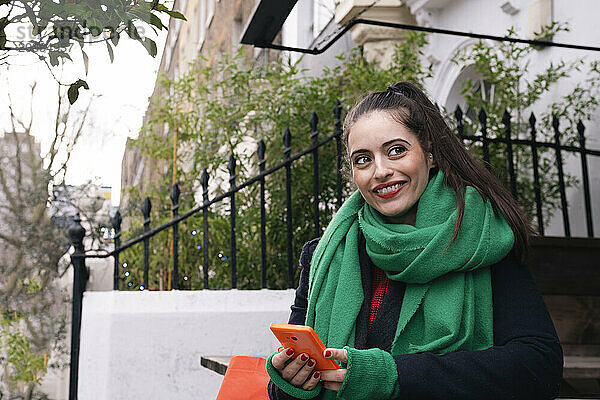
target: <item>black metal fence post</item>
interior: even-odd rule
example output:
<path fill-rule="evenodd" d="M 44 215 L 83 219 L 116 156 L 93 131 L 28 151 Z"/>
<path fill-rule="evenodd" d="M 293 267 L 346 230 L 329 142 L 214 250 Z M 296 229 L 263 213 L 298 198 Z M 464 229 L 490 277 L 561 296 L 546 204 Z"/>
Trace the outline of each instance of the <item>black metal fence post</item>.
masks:
<path fill-rule="evenodd" d="M 203 260 L 203 271 L 204 289 L 209 289 L 208 275 L 209 265 L 209 258 L 208 247 L 209 243 L 208 236 L 208 186 L 209 178 L 207 170 L 204 168 L 200 179 L 203 191 L 202 193 L 203 199 Z"/>
<path fill-rule="evenodd" d="M 554 135 L 556 155 L 556 159 L 558 172 L 559 184 L 559 189 L 561 201 L 562 212 L 565 236 L 570 238 L 570 225 L 568 213 L 568 206 L 566 196 L 563 165 L 562 158 L 560 141 L 559 122 L 557 117 L 553 114 L 552 125 L 554 131 Z"/>
<path fill-rule="evenodd" d="M 76 400 L 78 387 L 78 373 L 80 342 L 81 323 L 82 311 L 82 300 L 88 278 L 88 273 L 85 263 L 85 251 L 83 241 L 85 234 L 85 229 L 81 224 L 79 214 L 77 214 L 68 230 L 70 237 L 74 247 L 74 252 L 71 256 L 71 262 L 73 266 L 73 284 L 72 307 L 71 336 L 70 373 L 69 396 L 69 400 Z"/>
<path fill-rule="evenodd" d="M 149 237 L 146 237 L 143 242 L 144 244 L 144 269 L 143 286 L 142 290 L 147 290 L 149 281 L 148 275 L 149 273 Z M 142 208 L 142 212 L 144 217 L 144 233 L 149 232 L 150 228 L 150 214 L 152 206 L 149 197 L 146 197 Z"/>
<path fill-rule="evenodd" d="M 507 110 L 505 109 L 502 120 L 503 124 L 504 124 L 505 136 L 507 143 L 507 155 L 508 169 L 511 192 L 512 195 L 515 200 L 518 199 L 517 186 L 516 176 L 515 171 L 514 165 L 513 146 L 511 135 L 511 117 Z"/>
<path fill-rule="evenodd" d="M 172 283 L 172 288 L 176 290 L 179 288 L 178 267 L 178 250 L 179 228 L 179 223 L 173 224 L 172 237 L 173 260 Z M 174 220 L 178 216 L 179 204 L 180 191 L 179 187 L 176 182 L 172 187 L 170 193 L 170 197 L 172 204 L 172 215 Z"/>
<path fill-rule="evenodd" d="M 121 235 L 121 228 L 122 218 L 120 212 L 117 210 L 114 216 L 110 220 L 112 226 L 114 230 L 114 246 L 115 250 L 114 259 L 114 263 L 113 290 L 119 290 L 119 279 L 120 275 L 119 270 L 119 249 L 121 241 L 120 239 Z"/>
<path fill-rule="evenodd" d="M 460 106 L 458 104 L 457 106 L 454 113 L 457 125 L 457 131 L 458 135 L 461 140 L 461 142 L 464 138 L 464 129 L 463 116 L 463 112 Z"/>
<path fill-rule="evenodd" d="M 289 128 L 286 128 L 283 137 L 284 148 L 285 174 L 286 198 L 286 215 L 287 237 L 287 251 L 288 273 L 288 288 L 293 288 L 294 284 L 293 254 L 293 249 L 292 242 L 293 238 L 292 227 L 292 204 L 291 181 L 291 164 L 290 160 L 291 152 L 291 134 Z"/>
<path fill-rule="evenodd" d="M 538 227 L 538 233 L 543 236 L 544 235 L 543 216 L 542 208 L 541 189 L 539 173 L 538 159 L 536 135 L 536 118 L 532 112 L 529 119 L 530 126 L 531 138 L 532 163 L 533 168 L 534 186 L 534 190 L 536 205 L 536 215 Z"/>
<path fill-rule="evenodd" d="M 483 157 L 485 165 L 488 170 L 491 170 L 489 150 L 489 143 L 487 135 L 487 116 L 483 108 L 481 108 L 478 117 L 480 123 L 482 136 L 482 143 Z"/>
<path fill-rule="evenodd" d="M 228 166 L 228 170 L 230 175 L 229 179 L 231 194 L 230 202 L 231 206 L 230 213 L 231 237 L 231 253 L 230 258 L 231 272 L 231 276 L 232 288 L 237 288 L 237 276 L 236 253 L 237 252 L 236 245 L 236 217 L 235 194 L 235 180 L 236 176 L 235 173 L 236 161 L 234 155 L 232 154 L 229 159 Z"/>
<path fill-rule="evenodd" d="M 314 221 L 315 237 L 319 237 L 321 234 L 319 208 L 319 176 L 318 143 L 318 132 L 317 128 L 318 122 L 318 115 L 313 111 L 309 122 L 311 130 L 311 143 L 314 148 L 313 153 L 313 191 Z"/>
<path fill-rule="evenodd" d="M 580 154 L 584 189 L 584 195 L 586 218 L 587 233 L 590 238 L 594 237 L 591 201 L 590 197 L 589 176 L 586 152 L 585 143 L 585 137 L 584 135 L 585 127 L 580 119 L 577 125 L 578 135 L 581 150 Z"/>
<path fill-rule="evenodd" d="M 335 131 L 334 131 L 336 143 L 337 174 L 337 206 L 339 210 L 342 204 L 342 173 L 341 175 L 343 159 L 342 158 L 342 143 L 341 138 L 342 134 L 341 111 L 341 104 L 339 100 L 336 100 L 333 111 L 334 115 L 335 125 Z"/>
<path fill-rule="evenodd" d="M 266 147 L 263 139 L 261 139 L 258 144 L 258 162 L 260 177 L 260 219 L 261 253 L 261 288 L 267 288 L 266 262 L 266 211 L 265 188 L 265 177 L 262 175 L 265 170 L 265 153 Z"/>

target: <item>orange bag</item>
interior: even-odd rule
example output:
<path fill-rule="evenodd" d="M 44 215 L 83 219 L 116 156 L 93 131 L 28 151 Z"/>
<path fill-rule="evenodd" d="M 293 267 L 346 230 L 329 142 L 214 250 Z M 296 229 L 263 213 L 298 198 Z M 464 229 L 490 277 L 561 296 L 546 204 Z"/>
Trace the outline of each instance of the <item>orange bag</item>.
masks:
<path fill-rule="evenodd" d="M 267 386 L 270 379 L 266 369 L 266 359 L 258 357 L 242 356 L 236 356 L 231 358 L 216 400 L 246 400 L 250 399 L 254 400 L 269 399 Z"/>

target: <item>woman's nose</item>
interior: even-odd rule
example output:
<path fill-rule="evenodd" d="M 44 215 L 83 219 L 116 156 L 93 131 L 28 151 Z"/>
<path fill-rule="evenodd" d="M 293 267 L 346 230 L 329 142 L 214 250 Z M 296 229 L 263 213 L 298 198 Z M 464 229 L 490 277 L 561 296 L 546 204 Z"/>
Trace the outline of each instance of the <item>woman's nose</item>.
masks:
<path fill-rule="evenodd" d="M 391 168 L 385 160 L 380 159 L 376 159 L 375 162 L 375 166 L 376 170 L 374 175 L 376 179 L 382 179 L 392 175 L 393 173 L 392 169 Z"/>

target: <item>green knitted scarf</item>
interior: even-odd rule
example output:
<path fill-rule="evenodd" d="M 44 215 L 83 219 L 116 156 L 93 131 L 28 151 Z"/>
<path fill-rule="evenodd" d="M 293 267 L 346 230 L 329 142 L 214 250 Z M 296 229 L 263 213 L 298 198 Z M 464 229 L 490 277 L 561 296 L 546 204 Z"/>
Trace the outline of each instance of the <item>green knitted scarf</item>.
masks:
<path fill-rule="evenodd" d="M 502 215 L 495 212 L 489 200 L 485 202 L 473 187 L 466 187 L 464 216 L 457 238 L 448 248 L 457 216 L 457 200 L 454 191 L 444 183 L 444 175 L 440 170 L 430 181 L 418 204 L 415 226 L 386 223 L 380 214 L 365 202 L 358 190 L 342 205 L 327 228 L 312 257 L 309 282 L 309 293 L 306 324 L 312 326 L 328 348 L 354 347 L 356 320 L 364 300 L 358 252 L 359 230 L 365 236 L 367 253 L 375 265 L 384 270 L 390 279 L 407 283 L 391 353 L 400 354 L 427 352 L 442 354 L 462 350 L 481 350 L 493 345 L 492 298 L 489 266 L 503 259 L 512 248 L 514 240 L 513 232 Z"/>

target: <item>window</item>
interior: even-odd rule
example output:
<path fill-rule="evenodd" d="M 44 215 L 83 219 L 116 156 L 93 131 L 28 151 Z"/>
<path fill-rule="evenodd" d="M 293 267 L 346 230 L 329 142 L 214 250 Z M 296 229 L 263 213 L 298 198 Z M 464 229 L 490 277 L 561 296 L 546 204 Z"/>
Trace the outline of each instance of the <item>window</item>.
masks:
<path fill-rule="evenodd" d="M 205 39 L 207 26 L 206 21 L 206 0 L 200 0 L 200 7 L 198 15 L 197 13 L 199 28 L 198 26 L 199 32 L 199 36 L 197 44 L 197 49 L 199 50 L 201 49 Z"/>
<path fill-rule="evenodd" d="M 493 85 L 487 80 L 480 78 L 473 81 L 473 86 L 471 90 L 472 93 L 480 95 L 482 100 L 488 102 L 493 103 L 494 97 L 495 86 Z M 466 106 L 466 102 L 463 101 L 461 107 L 465 112 L 466 117 L 473 121 L 477 121 L 478 119 L 479 110 L 475 110 L 469 106 Z"/>
<path fill-rule="evenodd" d="M 313 36 L 316 37 L 320 34 L 332 19 L 335 13 L 335 0 L 313 0 Z"/>
<path fill-rule="evenodd" d="M 475 70 L 474 66 L 471 65 L 464 68 L 460 73 L 452 85 L 445 103 L 445 107 L 448 113 L 453 113 L 458 105 L 462 109 L 464 117 L 472 121 L 478 121 L 478 117 L 479 111 L 467 106 L 466 101 L 462 92 L 466 81 L 470 80 L 473 86 L 470 90 L 471 93 L 475 93 L 479 95 L 483 101 L 489 102 L 493 103 L 494 99 L 495 86 L 491 84 L 488 80 L 482 78 Z"/>
<path fill-rule="evenodd" d="M 212 21 L 215 11 L 215 0 L 205 0 L 207 1 L 206 20 L 206 27 L 207 29 L 210 25 Z"/>

